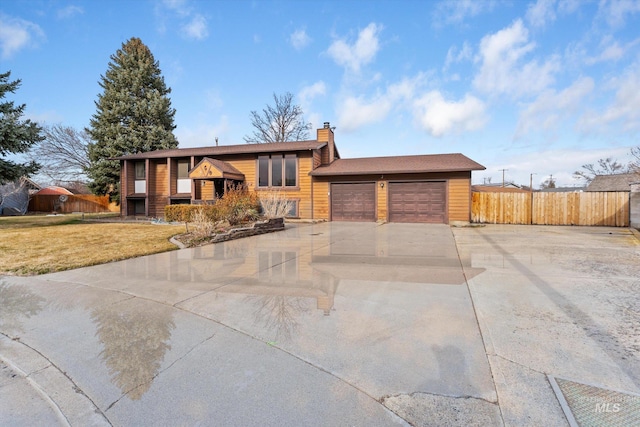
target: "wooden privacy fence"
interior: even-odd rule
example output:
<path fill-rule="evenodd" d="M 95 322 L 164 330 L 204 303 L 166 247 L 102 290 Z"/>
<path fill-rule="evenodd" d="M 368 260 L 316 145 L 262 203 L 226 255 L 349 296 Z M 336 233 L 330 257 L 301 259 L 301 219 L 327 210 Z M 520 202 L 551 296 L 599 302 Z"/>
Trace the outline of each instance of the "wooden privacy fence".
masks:
<path fill-rule="evenodd" d="M 522 193 L 472 192 L 472 223 L 557 225 L 614 226 L 629 227 L 629 192 L 580 192 L 562 193 L 544 192 Z"/>
<path fill-rule="evenodd" d="M 90 213 L 109 212 L 114 210 L 110 206 L 109 196 L 83 195 L 68 195 L 62 197 L 58 195 L 34 195 L 29 202 L 28 211 L 35 212 L 47 212 L 68 213 L 79 212 Z"/>

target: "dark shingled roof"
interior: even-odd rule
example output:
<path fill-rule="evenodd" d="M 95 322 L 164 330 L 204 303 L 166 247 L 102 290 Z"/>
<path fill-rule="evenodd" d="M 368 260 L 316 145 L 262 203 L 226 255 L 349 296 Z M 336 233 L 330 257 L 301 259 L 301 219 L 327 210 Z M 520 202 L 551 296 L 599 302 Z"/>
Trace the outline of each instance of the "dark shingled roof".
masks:
<path fill-rule="evenodd" d="M 618 191 L 625 192 L 630 191 L 630 185 L 631 183 L 640 181 L 640 174 L 632 173 L 624 173 L 626 174 L 604 175 L 596 175 L 585 191 L 594 192 Z"/>
<path fill-rule="evenodd" d="M 312 150 L 324 147 L 327 143 L 313 140 L 303 141 L 273 143 L 255 144 L 225 145 L 208 147 L 190 148 L 182 148 L 152 151 L 116 157 L 115 160 L 133 160 L 137 159 L 200 156 L 214 156 L 240 154 L 250 154 L 276 152 L 288 152 Z"/>
<path fill-rule="evenodd" d="M 371 174 L 415 173 L 483 170 L 487 168 L 459 153 L 451 154 L 417 155 L 407 156 L 377 157 L 370 158 L 338 159 L 329 165 L 320 167 L 312 171 L 310 175 L 317 176 L 354 175 Z"/>

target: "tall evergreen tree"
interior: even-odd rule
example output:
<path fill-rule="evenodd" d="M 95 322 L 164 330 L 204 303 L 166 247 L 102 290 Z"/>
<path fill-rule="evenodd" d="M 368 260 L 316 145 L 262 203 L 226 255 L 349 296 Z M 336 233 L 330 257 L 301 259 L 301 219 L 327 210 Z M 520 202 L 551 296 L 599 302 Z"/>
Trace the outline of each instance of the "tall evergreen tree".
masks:
<path fill-rule="evenodd" d="M 17 179 L 22 176 L 34 173 L 39 169 L 39 165 L 34 161 L 26 163 L 19 163 L 4 158 L 9 154 L 25 153 L 35 144 L 44 139 L 40 134 L 42 129 L 35 123 L 30 120 L 21 120 L 25 107 L 25 103 L 16 107 L 13 101 L 2 101 L 7 92 L 14 93 L 21 84 L 21 80 L 9 81 L 10 71 L 0 74 L 0 184 Z"/>
<path fill-rule="evenodd" d="M 122 44 L 122 48 L 112 55 L 106 72 L 99 83 L 104 90 L 95 103 L 97 110 L 90 122 L 90 127 L 86 129 L 93 141 L 88 148 L 90 164 L 88 175 L 91 180 L 89 187 L 96 194 L 110 194 L 112 200 L 119 201 L 119 192 L 120 170 L 119 161 L 110 159 L 122 155 L 177 147 L 178 142 L 173 134 L 175 109 L 171 108 L 171 101 L 167 95 L 172 91 L 165 84 L 158 63 L 147 46 L 138 38 L 134 37 Z"/>

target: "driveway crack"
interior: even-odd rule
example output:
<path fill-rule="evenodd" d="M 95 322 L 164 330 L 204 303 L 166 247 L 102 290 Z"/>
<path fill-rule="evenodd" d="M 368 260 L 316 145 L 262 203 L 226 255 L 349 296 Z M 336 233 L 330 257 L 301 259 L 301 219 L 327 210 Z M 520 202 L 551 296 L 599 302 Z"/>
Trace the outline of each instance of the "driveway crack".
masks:
<path fill-rule="evenodd" d="M 169 364 L 168 366 L 154 374 L 152 378 L 147 381 L 140 383 L 132 387 L 121 395 L 121 396 L 110 404 L 105 410 L 106 411 L 110 410 L 114 406 L 123 398 L 128 395 L 135 390 L 141 387 L 151 383 L 158 377 L 163 373 L 170 369 L 177 363 L 182 360 L 186 357 L 196 349 L 208 341 L 215 337 L 216 334 L 214 333 L 193 346 L 186 352 Z"/>

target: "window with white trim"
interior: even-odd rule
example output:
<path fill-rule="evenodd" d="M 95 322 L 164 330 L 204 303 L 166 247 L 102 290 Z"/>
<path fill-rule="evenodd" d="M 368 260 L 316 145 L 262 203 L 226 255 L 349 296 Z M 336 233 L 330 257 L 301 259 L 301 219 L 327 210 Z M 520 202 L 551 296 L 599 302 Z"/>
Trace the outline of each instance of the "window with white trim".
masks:
<path fill-rule="evenodd" d="M 134 190 L 135 193 L 146 193 L 146 166 L 144 161 L 134 162 L 135 175 Z"/>
<path fill-rule="evenodd" d="M 177 161 L 177 193 L 191 193 L 191 179 L 189 179 L 189 159 L 182 159 Z"/>

